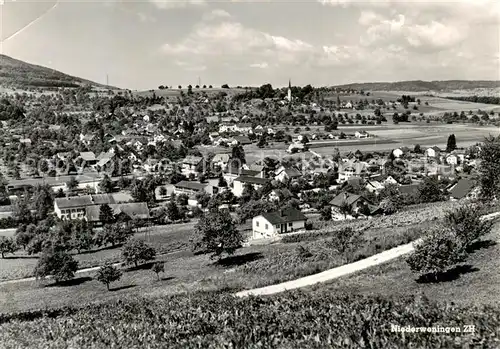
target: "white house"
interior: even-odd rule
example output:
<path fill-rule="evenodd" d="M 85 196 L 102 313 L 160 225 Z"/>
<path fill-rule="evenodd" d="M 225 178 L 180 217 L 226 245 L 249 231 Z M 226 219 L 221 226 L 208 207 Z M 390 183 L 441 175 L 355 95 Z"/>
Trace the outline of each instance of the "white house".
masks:
<path fill-rule="evenodd" d="M 457 165 L 458 163 L 458 157 L 456 155 L 452 154 L 451 154 L 447 156 L 446 157 L 446 163 L 450 165 Z"/>
<path fill-rule="evenodd" d="M 366 190 L 372 193 L 379 194 L 385 187 L 383 184 L 377 181 L 372 180 L 368 180 L 366 186 L 365 185 Z"/>
<path fill-rule="evenodd" d="M 365 131 L 356 131 L 355 136 L 356 138 L 361 139 L 365 139 L 369 137 L 369 134 Z"/>
<path fill-rule="evenodd" d="M 213 157 L 212 161 L 213 165 L 218 166 L 223 169 L 227 167 L 230 157 L 230 155 L 226 153 L 227 154 L 217 154 Z"/>
<path fill-rule="evenodd" d="M 219 126 L 219 133 L 230 132 L 235 132 L 237 131 L 237 127 L 235 124 L 229 123 L 221 123 Z"/>
<path fill-rule="evenodd" d="M 254 190 L 258 190 L 264 186 L 266 184 L 270 182 L 270 180 L 265 178 L 254 177 L 246 176 L 241 176 L 236 178 L 233 182 L 233 186 L 232 190 L 233 194 L 237 197 L 241 197 L 243 193 L 246 184 L 247 185 L 252 185 L 254 189 Z"/>
<path fill-rule="evenodd" d="M 252 221 L 253 239 L 266 238 L 274 237 L 282 234 L 296 231 L 305 230 L 305 224 L 307 220 L 306 216 L 300 211 L 294 208 L 289 208 L 278 211 L 263 213 L 261 215 L 254 217 Z"/>
<path fill-rule="evenodd" d="M 282 165 L 276 170 L 275 175 L 275 179 L 281 182 L 283 182 L 290 179 L 296 179 L 300 177 L 302 177 L 302 173 L 300 171 L 293 167 L 285 166 Z"/>
<path fill-rule="evenodd" d="M 188 156 L 182 160 L 181 170 L 182 174 L 188 176 L 191 174 L 198 175 L 197 166 L 202 162 L 203 158 L 195 156 Z"/>
<path fill-rule="evenodd" d="M 440 152 L 441 152 L 440 148 L 439 148 L 435 146 L 426 149 L 425 154 L 427 157 L 431 157 L 434 158 L 438 157 Z"/>

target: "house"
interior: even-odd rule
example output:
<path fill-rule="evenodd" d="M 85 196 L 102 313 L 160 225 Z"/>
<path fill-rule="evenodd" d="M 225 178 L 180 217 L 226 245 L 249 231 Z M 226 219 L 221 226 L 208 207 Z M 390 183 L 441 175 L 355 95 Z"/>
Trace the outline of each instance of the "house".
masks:
<path fill-rule="evenodd" d="M 246 136 L 235 136 L 234 135 L 232 144 L 235 145 L 247 145 L 252 144 L 252 141 Z"/>
<path fill-rule="evenodd" d="M 398 149 L 394 149 L 392 153 L 395 158 L 400 158 L 404 153 L 405 152 L 401 149 L 397 148 Z"/>
<path fill-rule="evenodd" d="M 190 196 L 195 195 L 199 193 L 205 192 L 211 195 L 217 193 L 218 188 L 211 185 L 207 183 L 202 183 L 191 181 L 181 181 L 174 185 L 175 188 L 174 191 L 175 194 L 186 194 Z"/>
<path fill-rule="evenodd" d="M 246 184 L 247 185 L 252 185 L 254 189 L 254 190 L 258 190 L 268 183 L 270 182 L 270 180 L 265 178 L 254 177 L 248 176 L 240 176 L 233 180 L 233 186 L 232 190 L 233 194 L 237 197 L 241 197 L 243 193 Z"/>
<path fill-rule="evenodd" d="M 342 192 L 329 202 L 332 207 L 332 219 L 336 220 L 355 219 L 358 215 L 365 216 L 373 215 L 379 212 L 379 207 L 372 204 L 372 202 L 360 195 L 355 194 L 347 192 Z"/>
<path fill-rule="evenodd" d="M 94 139 L 95 137 L 95 135 L 91 134 L 85 134 L 85 135 L 81 133 L 79 137 L 81 142 L 86 145 L 89 146 Z"/>
<path fill-rule="evenodd" d="M 368 180 L 365 187 L 368 192 L 374 193 L 378 195 L 385 187 L 383 184 L 377 181 L 373 180 Z"/>
<path fill-rule="evenodd" d="M 212 159 L 212 164 L 219 167 L 223 169 L 227 167 L 230 158 L 230 154 L 225 153 L 227 154 L 215 154 L 215 155 Z"/>
<path fill-rule="evenodd" d="M 288 208 L 277 211 L 264 213 L 253 218 L 252 221 L 253 239 L 265 238 L 269 238 L 277 236 L 281 234 L 302 230 L 305 230 L 305 224 L 307 220 L 306 216 L 301 211 L 294 208 Z"/>
<path fill-rule="evenodd" d="M 301 143 L 293 143 L 291 144 L 290 144 L 287 150 L 288 153 L 295 153 L 301 151 L 305 151 L 305 145 Z"/>
<path fill-rule="evenodd" d="M 369 134 L 365 131 L 356 131 L 355 133 L 355 137 L 359 139 L 365 139 L 369 137 Z"/>
<path fill-rule="evenodd" d="M 448 165 L 457 165 L 458 163 L 458 157 L 454 154 L 450 154 L 446 156 L 445 160 Z"/>
<path fill-rule="evenodd" d="M 293 180 L 299 178 L 303 176 L 301 172 L 297 169 L 293 167 L 289 166 L 286 166 L 282 165 L 276 170 L 275 175 L 275 179 L 281 182 L 284 182 L 288 180 Z"/>
<path fill-rule="evenodd" d="M 219 133 L 231 132 L 235 132 L 237 131 L 237 127 L 234 123 L 230 123 L 224 122 L 219 125 Z"/>
<path fill-rule="evenodd" d="M 229 185 L 232 185 L 233 181 L 237 178 L 241 176 L 250 177 L 263 177 L 261 172 L 252 170 L 248 170 L 244 168 L 239 168 L 239 169 L 233 166 L 229 166 L 224 169 L 223 177 Z"/>
<path fill-rule="evenodd" d="M 450 200 L 454 201 L 463 199 L 467 199 L 477 197 L 478 191 L 476 184 L 472 180 L 467 178 L 461 179 L 449 189 Z"/>
<path fill-rule="evenodd" d="M 150 218 L 150 214 L 149 209 L 147 203 L 143 202 L 136 203 L 129 203 L 109 204 L 109 205 L 113 212 L 115 218 L 120 221 L 139 220 L 147 220 Z M 86 208 L 85 219 L 87 221 L 95 224 L 100 222 L 100 211 L 101 205 L 93 205 Z"/>
<path fill-rule="evenodd" d="M 252 124 L 250 123 L 240 123 L 236 125 L 236 131 L 237 131 L 241 133 L 250 133 L 252 130 Z"/>
<path fill-rule="evenodd" d="M 288 189 L 284 188 L 279 190 L 273 189 L 265 198 L 267 201 L 272 202 L 279 202 L 285 200 L 287 200 L 293 197 L 293 194 Z"/>
<path fill-rule="evenodd" d="M 129 197 L 121 195 L 117 193 L 115 194 L 100 194 L 57 198 L 54 201 L 54 211 L 57 217 L 63 220 L 80 219 L 85 219 L 87 210 L 90 206 L 108 204 L 107 205 L 124 203 L 129 200 Z"/>
<path fill-rule="evenodd" d="M 156 159 L 148 158 L 143 165 L 144 170 L 149 173 L 156 172 L 158 169 L 158 165 L 159 161 Z"/>
<path fill-rule="evenodd" d="M 80 154 L 79 156 L 83 161 L 86 166 L 91 166 L 96 165 L 98 160 L 93 152 L 80 152 Z"/>
<path fill-rule="evenodd" d="M 181 166 L 181 170 L 182 174 L 188 176 L 191 174 L 197 175 L 198 174 L 197 167 L 201 164 L 203 159 L 202 157 L 194 156 L 186 156 L 182 161 Z"/>
<path fill-rule="evenodd" d="M 23 144 L 28 147 L 32 145 L 32 142 L 30 138 L 22 138 L 18 141 L 22 144 Z"/>
<path fill-rule="evenodd" d="M 428 157 L 436 158 L 438 157 L 441 150 L 439 147 L 435 146 L 433 147 L 427 148 L 425 151 L 425 155 Z"/>

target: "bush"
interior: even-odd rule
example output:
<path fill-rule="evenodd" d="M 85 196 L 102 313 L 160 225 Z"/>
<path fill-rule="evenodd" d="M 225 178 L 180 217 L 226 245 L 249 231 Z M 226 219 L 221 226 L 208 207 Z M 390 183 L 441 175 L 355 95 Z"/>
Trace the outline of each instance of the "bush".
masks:
<path fill-rule="evenodd" d="M 16 245 L 13 238 L 10 237 L 0 236 L 0 252 L 2 260 L 5 256 L 5 253 L 14 253 L 17 249 Z"/>
<path fill-rule="evenodd" d="M 472 243 L 481 237 L 491 232 L 493 225 L 493 221 L 481 219 L 479 212 L 482 211 L 480 206 L 472 204 L 468 204 L 447 213 L 445 217 L 445 224 L 455 231 L 456 236 L 462 240 L 466 247 L 470 247 Z"/>
<path fill-rule="evenodd" d="M 346 227 L 339 230 L 335 233 L 331 239 L 327 240 L 327 246 L 336 250 L 340 253 L 343 253 L 349 250 L 354 250 L 361 246 L 364 241 L 363 233 L 350 227 Z"/>
<path fill-rule="evenodd" d="M 450 269 L 457 264 L 465 261 L 467 256 L 464 242 L 460 239 L 458 239 L 454 231 L 445 227 L 437 227 L 432 230 L 417 243 L 414 251 L 406 260 L 411 270 L 421 273 L 423 275 L 430 275 L 437 279 L 440 274 Z"/>

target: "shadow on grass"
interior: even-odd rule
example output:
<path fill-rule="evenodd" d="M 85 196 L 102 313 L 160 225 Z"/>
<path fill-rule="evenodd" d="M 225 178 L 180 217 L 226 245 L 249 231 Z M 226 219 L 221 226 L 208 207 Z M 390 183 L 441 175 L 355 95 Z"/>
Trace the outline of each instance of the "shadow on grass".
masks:
<path fill-rule="evenodd" d="M 493 246 L 497 245 L 497 242 L 492 240 L 478 240 L 480 241 L 476 241 L 470 245 L 467 249 L 468 254 L 469 253 L 472 253 L 482 249 L 486 249 L 492 246 Z"/>
<path fill-rule="evenodd" d="M 78 277 L 80 278 L 76 278 L 69 280 L 63 281 L 56 283 L 52 283 L 48 285 L 44 286 L 47 287 L 68 287 L 80 285 L 88 281 L 90 281 L 93 279 L 90 277 Z"/>
<path fill-rule="evenodd" d="M 113 292 L 122 290 L 127 289 L 133 288 L 137 286 L 138 285 L 132 284 L 131 285 L 127 285 L 115 288 L 110 288 L 109 292 L 110 291 Z"/>
<path fill-rule="evenodd" d="M 146 263 L 140 264 L 137 266 L 132 266 L 125 269 L 125 271 L 129 272 L 130 271 L 147 270 L 151 269 L 152 267 L 156 262 L 157 261 L 152 261 Z"/>
<path fill-rule="evenodd" d="M 215 262 L 214 264 L 217 265 L 225 267 L 231 267 L 238 266 L 254 261 L 258 260 L 263 258 L 262 254 L 258 252 L 252 252 L 254 253 L 249 253 L 242 255 L 231 256 L 223 258 Z"/>
<path fill-rule="evenodd" d="M 95 253 L 101 251 L 111 250 L 116 249 L 122 247 L 122 244 L 118 244 L 114 246 L 107 246 L 93 249 L 80 252 L 81 253 L 73 253 L 76 255 L 83 255 Z"/>
<path fill-rule="evenodd" d="M 474 267 L 470 265 L 459 265 L 445 272 L 433 274 L 428 274 L 422 275 L 415 281 L 418 283 L 436 283 L 447 282 L 452 281 L 458 279 L 462 275 L 474 272 L 479 271 L 479 268 Z"/>
<path fill-rule="evenodd" d="M 163 277 L 162 279 L 161 277 L 159 281 L 169 281 L 175 279 L 175 277 L 171 276 L 167 277 Z"/>
<path fill-rule="evenodd" d="M 38 256 L 22 255 L 11 255 L 9 256 L 5 256 L 3 259 L 7 260 L 12 259 L 14 260 L 19 259 L 36 259 L 40 258 Z"/>

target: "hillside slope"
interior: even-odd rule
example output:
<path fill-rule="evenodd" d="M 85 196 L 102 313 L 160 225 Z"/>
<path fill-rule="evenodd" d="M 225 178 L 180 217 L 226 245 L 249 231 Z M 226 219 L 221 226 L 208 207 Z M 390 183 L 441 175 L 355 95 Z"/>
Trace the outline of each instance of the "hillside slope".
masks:
<path fill-rule="evenodd" d="M 345 88 L 351 88 L 357 90 L 386 91 L 410 91 L 414 92 L 433 91 L 441 92 L 439 91 L 468 90 L 482 88 L 496 88 L 500 87 L 500 81 L 468 80 L 458 80 L 436 81 L 425 81 L 418 80 L 414 81 L 386 82 L 356 83 L 334 86 L 334 87 Z"/>
<path fill-rule="evenodd" d="M 98 88 L 108 88 L 104 85 L 100 84 L 91 81 L 68 75 L 52 69 L 28 63 L 0 54 L 0 86 L 5 87 L 28 88 L 46 88 L 69 87 L 77 87 L 87 85 Z M 113 89 L 114 87 L 109 87 Z"/>

